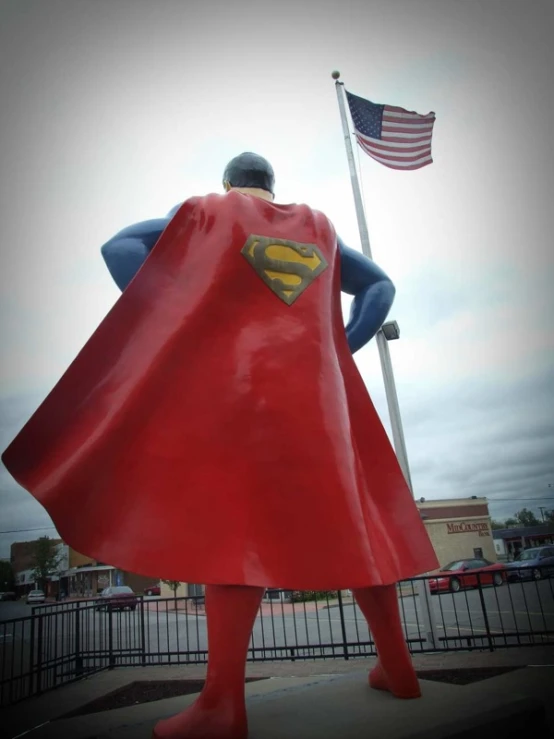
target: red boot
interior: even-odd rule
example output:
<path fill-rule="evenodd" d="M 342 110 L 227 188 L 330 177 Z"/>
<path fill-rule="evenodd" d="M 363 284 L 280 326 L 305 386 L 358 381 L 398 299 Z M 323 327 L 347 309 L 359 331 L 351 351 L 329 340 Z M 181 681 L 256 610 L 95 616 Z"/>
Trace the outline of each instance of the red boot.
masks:
<path fill-rule="evenodd" d="M 218 586 L 208 585 L 205 596 L 208 636 L 208 665 L 206 682 L 200 695 L 193 705 L 184 711 L 168 719 L 160 721 L 154 728 L 153 739 L 247 739 L 248 730 L 245 700 L 245 669 L 248 647 L 254 622 L 264 593 L 264 588 L 237 586 Z"/>
<path fill-rule="evenodd" d="M 422 696 L 419 684 L 405 639 L 401 622 L 395 584 L 354 590 L 354 596 L 367 621 L 376 646 L 379 658 L 377 665 L 369 673 L 369 683 L 372 688 L 391 692 L 396 697 L 406 699 L 416 698 Z"/>

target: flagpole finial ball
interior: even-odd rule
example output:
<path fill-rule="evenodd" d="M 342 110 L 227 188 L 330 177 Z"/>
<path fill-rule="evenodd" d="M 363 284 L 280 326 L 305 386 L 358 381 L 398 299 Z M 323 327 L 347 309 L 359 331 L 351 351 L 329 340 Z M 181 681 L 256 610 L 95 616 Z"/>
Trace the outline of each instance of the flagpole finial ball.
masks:
<path fill-rule="evenodd" d="M 331 75 L 334 80 L 338 80 L 340 77 L 340 72 L 336 70 L 334 70 Z"/>

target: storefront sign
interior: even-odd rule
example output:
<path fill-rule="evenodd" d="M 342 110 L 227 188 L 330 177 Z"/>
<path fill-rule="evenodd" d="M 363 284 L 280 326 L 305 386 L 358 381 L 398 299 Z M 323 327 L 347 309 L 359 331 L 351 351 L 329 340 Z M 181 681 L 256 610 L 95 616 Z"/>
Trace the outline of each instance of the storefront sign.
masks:
<path fill-rule="evenodd" d="M 481 536 L 490 536 L 489 525 L 485 522 L 461 522 L 457 523 L 447 523 L 447 534 L 466 533 L 477 533 Z"/>

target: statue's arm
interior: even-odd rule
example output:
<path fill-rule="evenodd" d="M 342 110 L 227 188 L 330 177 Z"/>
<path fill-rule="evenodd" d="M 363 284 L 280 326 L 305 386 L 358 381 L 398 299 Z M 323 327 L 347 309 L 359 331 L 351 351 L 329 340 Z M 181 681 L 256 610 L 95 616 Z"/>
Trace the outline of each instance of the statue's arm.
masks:
<path fill-rule="evenodd" d="M 354 296 L 346 329 L 347 338 L 352 353 L 356 352 L 373 338 L 384 322 L 393 304 L 395 293 L 395 286 L 383 270 L 378 267 L 373 261 L 361 253 L 346 246 L 339 237 L 338 246 L 340 255 L 341 277 L 341 291 Z"/>
<path fill-rule="evenodd" d="M 101 253 L 112 277 L 121 291 L 125 289 L 137 273 L 173 216 L 177 211 L 181 204 L 173 208 L 165 218 L 152 219 L 128 226 L 120 231 L 101 247 Z"/>

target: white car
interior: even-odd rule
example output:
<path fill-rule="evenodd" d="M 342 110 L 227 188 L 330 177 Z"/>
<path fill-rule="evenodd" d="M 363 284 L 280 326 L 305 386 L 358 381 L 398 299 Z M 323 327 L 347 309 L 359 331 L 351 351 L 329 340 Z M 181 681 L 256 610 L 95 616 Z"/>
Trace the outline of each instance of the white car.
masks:
<path fill-rule="evenodd" d="M 45 593 L 41 590 L 32 590 L 27 594 L 26 603 L 29 604 L 37 604 L 45 602 Z"/>

